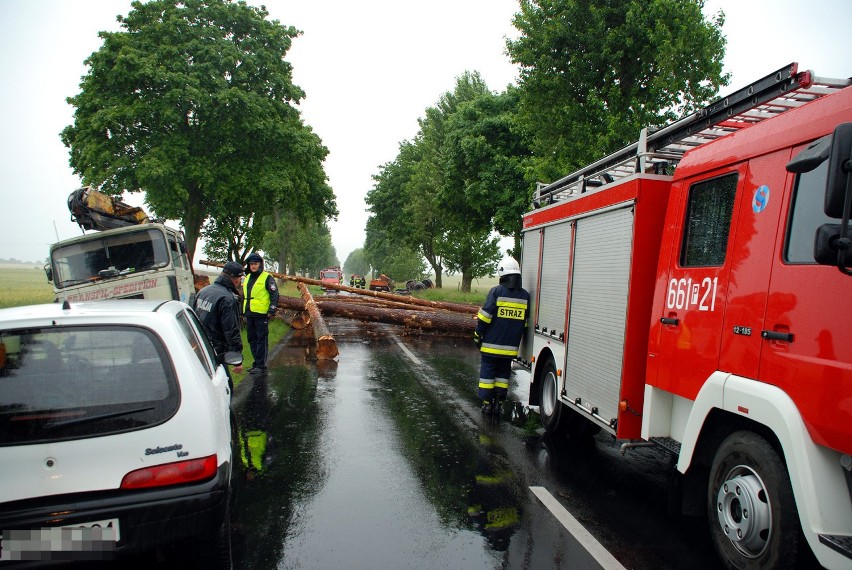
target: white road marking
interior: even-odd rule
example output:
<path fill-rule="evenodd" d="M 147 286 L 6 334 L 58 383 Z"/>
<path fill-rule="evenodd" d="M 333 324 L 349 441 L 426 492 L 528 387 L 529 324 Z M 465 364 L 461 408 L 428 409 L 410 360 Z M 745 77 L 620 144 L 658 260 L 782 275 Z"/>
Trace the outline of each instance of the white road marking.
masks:
<path fill-rule="evenodd" d="M 421 361 L 403 344 L 399 338 L 395 338 L 396 342 L 410 360 L 411 360 L 417 365 L 422 365 Z"/>
<path fill-rule="evenodd" d="M 578 541 L 594 558 L 605 570 L 625 570 L 624 566 L 615 559 L 544 487 L 536 486 L 531 486 L 530 489 L 556 518 Z"/>

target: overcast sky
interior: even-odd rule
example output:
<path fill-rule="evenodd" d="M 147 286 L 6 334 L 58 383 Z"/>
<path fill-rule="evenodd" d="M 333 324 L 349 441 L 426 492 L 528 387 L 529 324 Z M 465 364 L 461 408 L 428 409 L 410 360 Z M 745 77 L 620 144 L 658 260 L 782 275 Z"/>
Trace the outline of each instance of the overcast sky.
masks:
<path fill-rule="evenodd" d="M 330 150 L 325 166 L 341 214 L 331 225 L 333 243 L 341 263 L 352 250 L 363 245 L 366 214 L 364 200 L 379 166 L 394 159 L 400 142 L 415 137 L 418 118 L 467 70 L 478 70 L 493 91 L 502 91 L 518 75 L 505 54 L 505 38 L 517 35 L 510 20 L 517 7 L 517 0 L 301 0 L 249 0 L 252 5 L 266 4 L 270 17 L 303 31 L 286 58 L 294 65 L 294 82 L 308 94 L 300 106 L 305 120 Z M 129 12 L 130 0 L 0 0 L 0 199 L 0 257 L 39 262 L 46 258 L 50 243 L 81 234 L 66 206 L 67 195 L 82 184 L 68 166 L 68 151 L 59 140 L 59 132 L 73 120 L 73 110 L 64 99 L 78 93 L 80 78 L 87 72 L 82 61 L 100 47 L 99 30 L 119 31 L 115 16 Z M 852 77 L 852 13 L 846 0 L 706 0 L 705 14 L 725 10 L 728 43 L 725 69 L 733 74 L 730 92 L 793 61 L 826 77 Z M 141 204 L 140 198 L 127 198 L 128 203 Z"/>

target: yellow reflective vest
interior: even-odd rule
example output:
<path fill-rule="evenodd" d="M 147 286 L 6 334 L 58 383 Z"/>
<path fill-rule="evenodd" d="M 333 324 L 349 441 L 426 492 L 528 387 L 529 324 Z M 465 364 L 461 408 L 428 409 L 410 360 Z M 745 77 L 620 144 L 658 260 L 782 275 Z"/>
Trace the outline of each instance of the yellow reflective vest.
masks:
<path fill-rule="evenodd" d="M 243 313 L 245 314 L 248 308 L 253 313 L 263 314 L 267 313 L 270 307 L 270 293 L 266 287 L 267 278 L 270 276 L 265 270 L 258 275 L 257 279 L 253 281 L 251 290 L 248 289 L 250 279 L 248 275 L 244 280 L 243 285 L 243 292 L 244 296 L 243 305 Z"/>

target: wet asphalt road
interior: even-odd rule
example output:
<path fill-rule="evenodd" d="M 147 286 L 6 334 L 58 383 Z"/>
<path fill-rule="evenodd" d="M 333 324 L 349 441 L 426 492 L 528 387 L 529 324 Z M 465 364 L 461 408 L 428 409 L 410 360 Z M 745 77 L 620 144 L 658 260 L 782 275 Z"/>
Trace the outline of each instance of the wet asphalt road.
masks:
<path fill-rule="evenodd" d="M 537 433 L 538 419 L 527 411 L 528 373 L 520 369 L 513 374 L 510 403 L 500 420 L 481 416 L 477 403 L 478 353 L 469 341 L 405 335 L 395 326 L 328 319 L 341 355 L 335 362 L 312 361 L 306 342 L 297 331 L 276 349 L 267 375 L 248 377 L 235 390 L 234 405 L 242 451 L 236 480 L 233 541 L 236 569 L 419 568 L 549 568 L 714 569 L 719 567 L 703 523 L 667 514 L 667 488 L 672 459 L 656 449 L 640 449 L 623 455 L 608 435 L 600 435 L 587 446 L 551 440 Z M 544 488 L 595 540 L 577 540 L 530 488 Z"/>

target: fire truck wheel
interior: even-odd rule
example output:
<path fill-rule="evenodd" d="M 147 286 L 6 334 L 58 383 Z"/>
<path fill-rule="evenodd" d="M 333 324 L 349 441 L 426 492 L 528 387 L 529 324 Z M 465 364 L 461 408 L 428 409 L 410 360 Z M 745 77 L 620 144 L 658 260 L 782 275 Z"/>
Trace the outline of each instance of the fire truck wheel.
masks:
<path fill-rule="evenodd" d="M 561 420 L 566 411 L 563 404 L 558 399 L 559 389 L 558 380 L 555 363 L 550 358 L 546 363 L 539 381 L 540 385 L 540 414 L 542 425 L 548 433 L 558 433 L 562 427 L 563 422 Z"/>
<path fill-rule="evenodd" d="M 794 567 L 799 545 L 802 539 L 791 486 L 785 465 L 775 450 L 765 439 L 750 431 L 739 431 L 728 436 L 720 446 L 713 461 L 708 489 L 708 513 L 712 539 L 717 550 L 728 568 L 742 570 L 765 568 L 780 570 Z"/>

